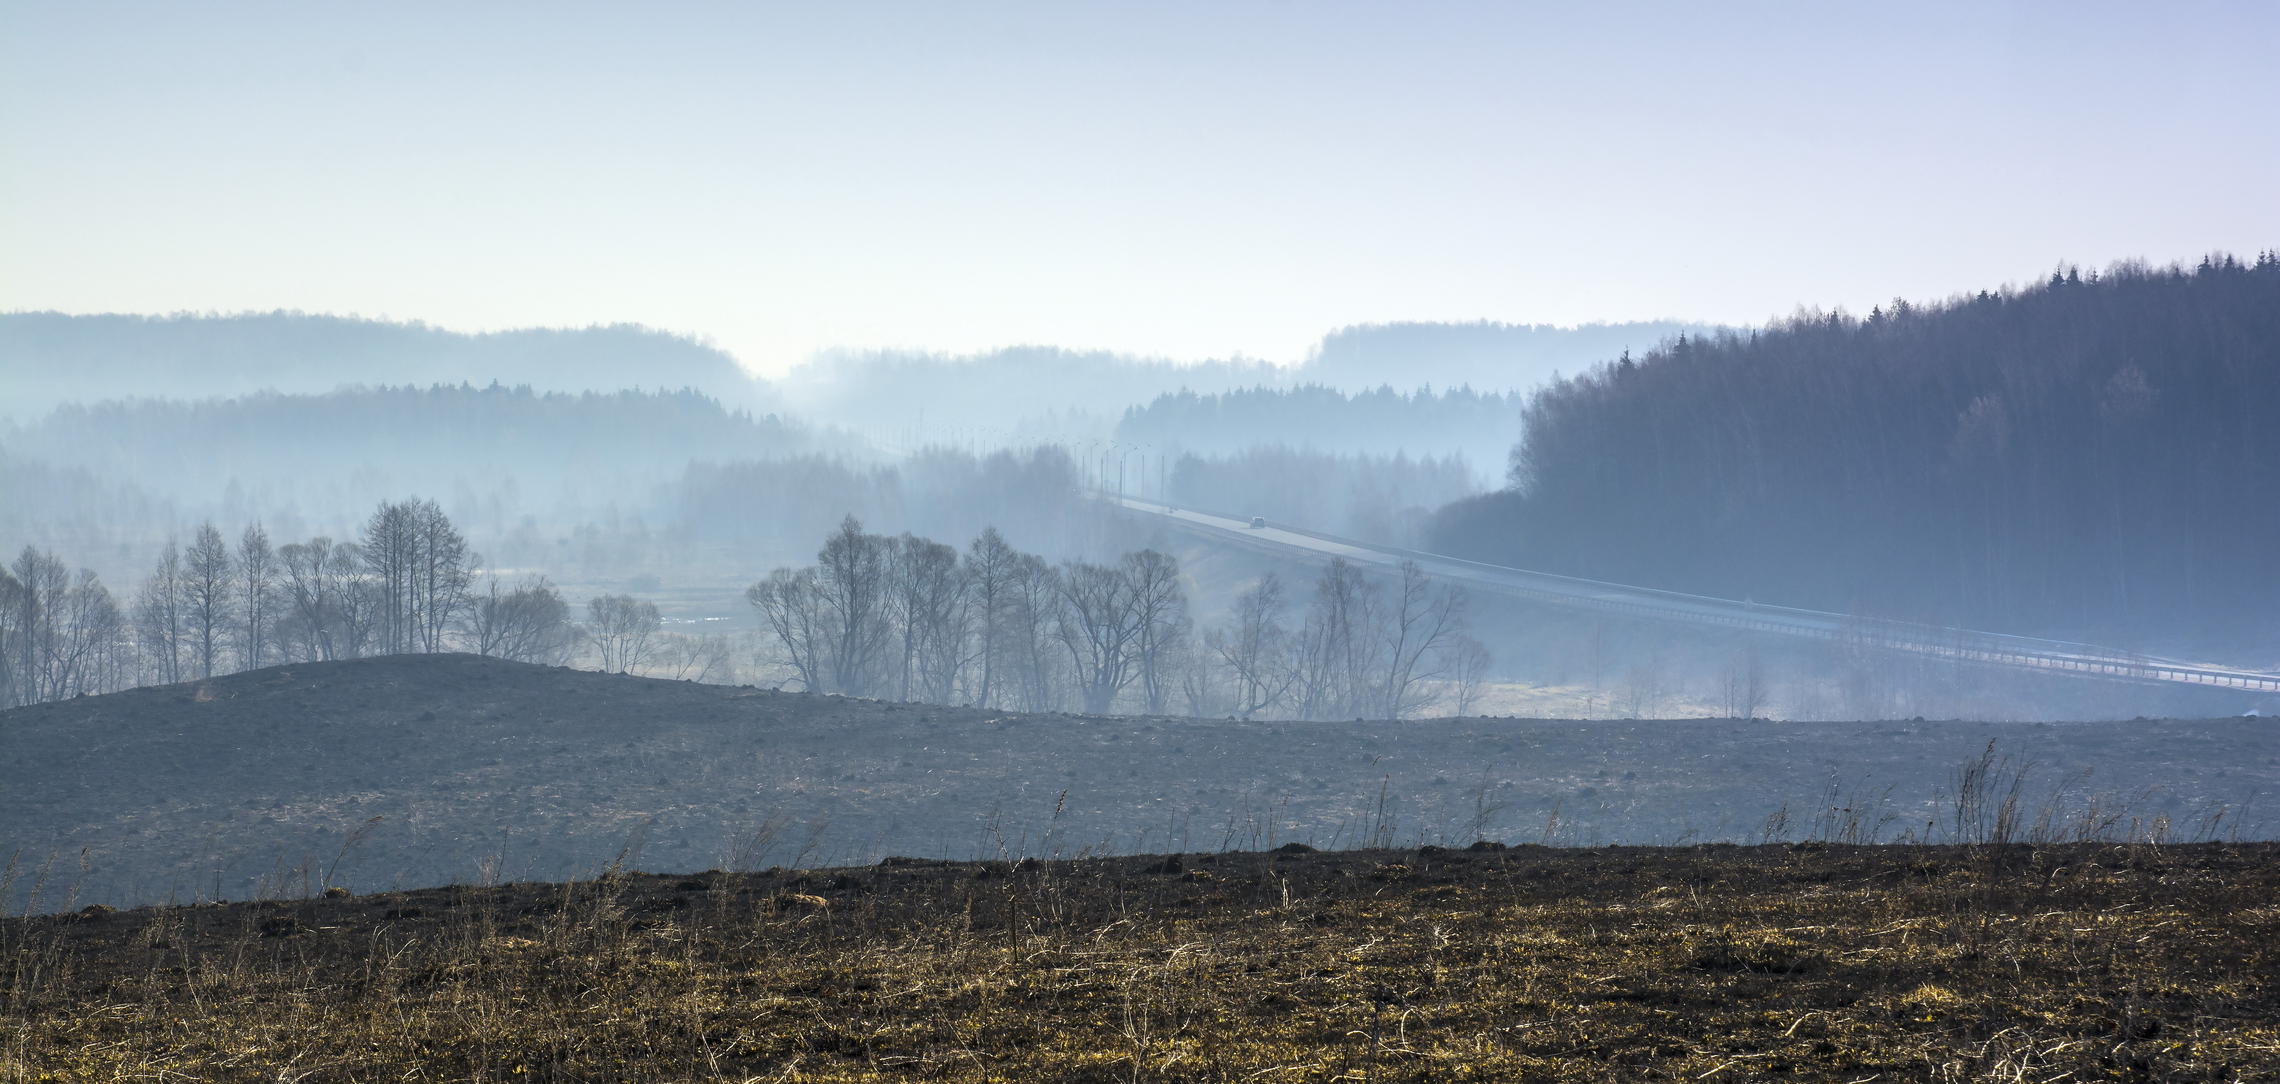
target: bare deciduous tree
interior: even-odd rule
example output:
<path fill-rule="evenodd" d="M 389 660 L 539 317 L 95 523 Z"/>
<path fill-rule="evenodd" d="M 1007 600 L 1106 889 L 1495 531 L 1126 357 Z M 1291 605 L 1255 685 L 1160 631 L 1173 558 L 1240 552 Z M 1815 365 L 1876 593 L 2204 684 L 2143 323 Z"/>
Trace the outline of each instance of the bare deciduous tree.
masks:
<path fill-rule="evenodd" d="M 531 663 L 559 665 L 566 661 L 576 645 L 576 634 L 566 602 L 544 577 L 535 578 L 504 592 L 495 576 L 489 583 L 485 594 L 475 597 L 467 609 L 467 634 L 478 654 Z"/>
<path fill-rule="evenodd" d="M 333 635 L 333 611 L 335 604 L 326 567 L 334 546 L 330 538 L 319 536 L 305 543 L 288 543 L 278 549 L 277 556 L 282 578 L 283 611 L 279 621 L 279 646 L 290 657 L 308 660 L 328 660 L 336 657 Z"/>
<path fill-rule="evenodd" d="M 1666 689 L 1663 663 L 1659 656 L 1651 654 L 1636 662 L 1626 671 L 1623 689 L 1623 710 L 1627 718 L 1643 719 L 1655 716 L 1660 710 Z"/>
<path fill-rule="evenodd" d="M 28 681 L 24 661 L 21 657 L 24 613 L 24 588 L 9 569 L 0 566 L 0 708 L 18 706 L 29 702 L 28 692 L 23 688 Z"/>
<path fill-rule="evenodd" d="M 1451 686 L 1454 713 L 1458 716 L 1470 716 L 1478 704 L 1485 685 L 1487 669 L 1492 660 L 1487 647 L 1471 636 L 1460 634 L 1451 640 L 1449 648 L 1448 680 Z"/>
<path fill-rule="evenodd" d="M 378 597 L 376 628 L 378 649 L 384 653 L 434 652 L 443 650 L 446 637 L 466 603 L 479 560 L 434 501 L 416 499 L 382 504 L 364 526 L 361 555 Z"/>
<path fill-rule="evenodd" d="M 1148 714 L 1163 714 L 1174 684 L 1178 658 L 1183 657 L 1190 627 L 1177 559 L 1152 548 L 1126 555 L 1120 566 L 1127 583 L 1135 635 L 1132 646 Z"/>
<path fill-rule="evenodd" d="M 26 702 L 42 702 L 56 697 L 55 660 L 61 650 L 60 643 L 66 636 L 63 612 L 72 583 L 67 566 L 56 556 L 27 545 L 10 569 L 18 586 L 20 668 L 29 694 Z"/>
<path fill-rule="evenodd" d="M 181 585 L 184 615 L 188 626 L 189 648 L 198 676 L 209 679 L 214 674 L 221 651 L 234 626 L 234 563 L 227 543 L 211 523 L 202 524 L 184 557 Z"/>
<path fill-rule="evenodd" d="M 828 626 L 835 635 L 833 646 L 822 662 L 831 691 L 858 696 L 870 692 L 891 633 L 886 588 L 888 540 L 881 536 L 863 533 L 859 520 L 847 515 L 818 555 L 817 578 L 820 598 L 828 615 Z"/>
<path fill-rule="evenodd" d="M 735 649 L 728 637 L 716 634 L 696 635 L 667 634 L 656 654 L 662 675 L 671 679 L 707 683 L 728 683 L 735 679 Z"/>
<path fill-rule="evenodd" d="M 183 568 L 178 544 L 169 539 L 151 576 L 146 579 L 138 595 L 135 607 L 136 632 L 148 667 L 160 682 L 171 683 L 181 681 L 185 639 L 185 623 L 183 615 Z"/>
<path fill-rule="evenodd" d="M 1746 648 L 1731 661 L 1721 677 L 1722 706 L 1726 717 L 1738 719 L 1754 719 L 1765 704 L 1767 697 L 1765 677 L 1761 657 L 1755 646 Z"/>
<path fill-rule="evenodd" d="M 1380 641 L 1375 632 L 1379 603 L 1376 590 L 1350 562 L 1334 557 L 1316 583 L 1309 611 L 1300 635 L 1297 685 L 1299 714 L 1306 719 L 1355 718 L 1379 706 L 1371 688 L 1371 678 L 1380 671 Z"/>
<path fill-rule="evenodd" d="M 1060 595 L 1059 574 L 1040 557 L 1024 553 L 1014 562 L 1009 580 L 1009 619 L 1001 634 L 1006 638 L 1013 679 L 1013 706 L 1028 711 L 1050 711 L 1060 706 L 1063 683 L 1059 677 L 1061 658 L 1056 629 Z"/>
<path fill-rule="evenodd" d="M 1379 687 L 1382 718 L 1400 719 L 1431 700 L 1426 684 L 1446 674 L 1449 661 L 1444 655 L 1451 639 L 1464 631 L 1467 597 L 1461 590 L 1447 587 L 1436 590 L 1417 562 L 1404 560 L 1400 567 L 1400 578 L 1384 615 L 1382 656 L 1385 668 Z"/>
<path fill-rule="evenodd" d="M 603 672 L 632 673 L 646 662 L 661 624 L 658 608 L 652 603 L 621 594 L 595 597 L 589 601 L 588 637 L 594 645 Z"/>
<path fill-rule="evenodd" d="M 276 558 L 265 530 L 257 523 L 244 529 L 238 548 L 237 569 L 239 576 L 240 652 L 241 668 L 256 669 L 266 664 L 271 647 L 271 636 L 275 622 Z"/>
<path fill-rule="evenodd" d="M 0 707 L 36 703 L 122 687 L 127 678 L 119 644 L 126 622 L 114 599 L 93 572 L 83 569 L 74 576 L 59 557 L 27 546 L 9 569 L 0 569 Z"/>
<path fill-rule="evenodd" d="M 1188 715 L 1195 718 L 1213 717 L 1233 712 L 1232 672 L 1217 663 L 1217 652 L 1209 643 L 1210 635 L 1201 638 L 1191 636 L 1183 637 L 1171 658 Z"/>
<path fill-rule="evenodd" d="M 56 611 L 58 627 L 47 667 L 50 699 L 58 699 L 90 693 L 110 691 L 124 687 L 126 669 L 119 657 L 126 632 L 126 616 L 93 571 L 81 568 Z"/>
<path fill-rule="evenodd" d="M 39 662 L 44 653 L 43 640 L 51 634 L 47 606 L 60 587 L 65 573 L 61 562 L 27 545 L 4 575 L 9 614 L 8 621 L 12 657 L 10 683 L 15 691 L 7 706 L 35 703 L 45 698 L 40 695 Z"/>
<path fill-rule="evenodd" d="M 923 700 L 948 702 L 965 634 L 962 581 L 955 548 L 906 533 L 888 545 L 888 608 L 900 634 L 900 656 L 897 679 L 897 696 L 911 700 L 915 677 Z"/>
<path fill-rule="evenodd" d="M 1234 677 L 1234 713 L 1246 720 L 1282 701 L 1299 677 L 1291 654 L 1290 633 L 1280 624 L 1285 592 L 1279 577 L 1270 571 L 1236 597 L 1233 623 L 1226 631 L 1213 630 L 1210 647 Z"/>
<path fill-rule="evenodd" d="M 354 543 L 343 542 L 334 544 L 322 566 L 330 591 L 335 658 L 358 658 L 372 651 L 383 601 L 374 583 L 365 573 L 366 561 L 361 547 Z"/>
<path fill-rule="evenodd" d="M 800 569 L 778 568 L 746 591 L 747 600 L 759 614 L 765 632 L 773 638 L 804 688 L 810 691 L 825 691 L 825 658 L 837 640 L 823 596 L 817 572 L 813 567 Z"/>
<path fill-rule="evenodd" d="M 1008 645 L 1003 631 L 1014 621 L 1015 598 L 1012 584 L 1020 556 L 993 527 L 985 529 L 970 546 L 964 562 L 965 575 L 971 595 L 974 624 L 979 641 L 975 658 L 981 668 L 973 703 L 985 708 L 995 705 L 996 680 L 1001 654 Z"/>
<path fill-rule="evenodd" d="M 418 596 L 415 610 L 418 649 L 430 653 L 444 651 L 445 639 L 468 600 L 473 578 L 482 561 L 433 500 L 415 503 L 413 523 L 417 556 L 413 586 Z"/>
<path fill-rule="evenodd" d="M 368 565 L 361 546 L 320 536 L 303 543 L 292 543 L 278 549 L 278 560 L 282 573 L 282 610 L 276 635 L 281 649 L 302 660 L 325 660 L 361 657 L 371 643 L 384 601 L 377 579 L 366 573 Z"/>
<path fill-rule="evenodd" d="M 1140 633 L 1132 581 L 1119 568 L 1080 562 L 1064 563 L 1059 578 L 1059 604 L 1056 619 L 1057 635 L 1070 660 L 1085 713 L 1105 714 L 1137 674 L 1135 645 Z"/>
<path fill-rule="evenodd" d="M 405 654 L 415 649 L 417 624 L 416 593 L 413 586 L 417 562 L 417 534 L 413 501 L 383 503 L 364 524 L 360 552 L 377 594 L 376 647 L 381 654 Z"/>

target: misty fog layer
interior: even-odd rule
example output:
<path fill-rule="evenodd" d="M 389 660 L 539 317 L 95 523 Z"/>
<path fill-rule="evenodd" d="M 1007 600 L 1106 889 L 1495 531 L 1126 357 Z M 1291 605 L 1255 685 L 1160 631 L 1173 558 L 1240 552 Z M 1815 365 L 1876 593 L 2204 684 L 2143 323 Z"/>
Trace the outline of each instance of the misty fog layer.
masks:
<path fill-rule="evenodd" d="M 1436 597 L 1420 586 L 1244 553 L 1117 511 L 1108 494 L 1532 568 L 1759 602 L 2088 639 L 2154 653 L 2212 650 L 2253 667 L 2275 652 L 2260 541 L 2272 528 L 2269 434 L 2279 259 L 2163 270 L 2127 265 L 2036 286 L 1734 332 L 1670 325 L 1368 325 L 1333 333 L 1301 364 L 1164 362 L 1030 347 L 964 357 L 882 353 L 826 358 L 769 382 L 696 342 L 634 328 L 465 336 L 421 326 L 307 316 L 0 318 L 11 388 L 66 388 L 79 398 L 0 428 L 0 528 L 18 541 L 7 576 L 9 701 L 23 703 L 290 662 L 457 650 L 612 670 L 965 704 L 1245 717 L 1388 718 L 1527 702 L 1570 712 L 1810 713 L 1833 697 L 1863 715 L 1918 704 L 2039 717 L 2009 693 L 1938 694 L 1933 676 L 1864 679 L 1891 666 L 1800 657 L 1765 676 L 1758 646 L 1697 645 L 1607 661 L 1598 625 L 1581 666 L 1570 615 L 1474 606 L 1426 651 L 1406 637 L 1407 600 Z M 1027 670 L 1001 684 L 997 582 L 973 558 L 988 538 L 1027 568 Z M 877 590 L 831 601 L 833 547 L 875 554 Z M 336 381 L 330 391 L 242 390 L 359 373 L 461 377 L 426 385 Z M 414 509 L 429 541 L 399 560 L 389 510 Z M 679 390 L 566 389 L 635 375 L 685 378 Z M 1678 337 L 1590 365 L 1576 354 L 1669 331 Z M 402 561 L 422 566 L 417 586 L 395 580 Z M 1482 492 L 1508 458 L 1510 489 Z M 205 387 L 228 395 L 118 394 Z M 538 386 L 495 381 L 540 370 Z M 1580 374 L 1531 389 L 1555 368 Z"/>
<path fill-rule="evenodd" d="M 751 376 L 723 353 L 688 339 L 630 326 L 468 335 L 417 324 L 286 313 L 157 317 L 0 313 L 0 536 L 59 553 L 119 584 L 141 574 L 168 539 L 183 540 L 202 522 L 263 524 L 282 537 L 351 536 L 375 504 L 417 496 L 438 501 L 493 563 L 579 579 L 733 577 L 723 562 L 792 560 L 848 513 L 884 529 L 965 538 L 994 525 L 1059 558 L 1115 550 L 1068 527 L 1075 490 L 1111 489 L 1270 514 L 1380 541 L 1415 544 L 1429 511 L 1488 484 L 1518 432 L 1515 392 L 1555 368 L 1584 369 L 1614 340 L 1645 345 L 1674 325 L 1648 324 L 1562 329 L 1480 324 L 1346 328 L 1293 367 L 1248 360 L 1182 365 L 1105 353 L 1027 347 L 968 357 L 886 352 L 825 357 L 772 381 Z M 1463 374 L 1486 390 L 1421 388 Z M 1066 477 L 1045 478 L 1036 465 L 1058 456 Z M 991 465 L 1000 451 L 1029 466 Z"/>

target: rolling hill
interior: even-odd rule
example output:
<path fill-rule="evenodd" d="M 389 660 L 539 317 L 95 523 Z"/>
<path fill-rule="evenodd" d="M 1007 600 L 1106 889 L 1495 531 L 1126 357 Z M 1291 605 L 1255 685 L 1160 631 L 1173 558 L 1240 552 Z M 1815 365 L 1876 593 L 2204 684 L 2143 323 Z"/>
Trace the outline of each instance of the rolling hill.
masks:
<path fill-rule="evenodd" d="M 1480 839 L 1566 844 L 1950 837 L 1954 774 L 1993 743 L 2021 774 L 2023 802 L 2053 832 L 2266 838 L 2280 833 L 2280 817 L 2250 800 L 2280 784 L 2280 759 L 2265 720 L 2056 724 L 1943 723 L 1585 722 L 1480 718 L 1405 722 L 1291 723 L 1012 714 L 633 678 L 442 654 L 298 665 L 29 707 L 0 714 L 0 854 L 17 856 L 11 907 L 299 895 L 330 883 L 363 890 L 489 880 L 560 880 L 612 865 L 675 871 L 870 862 L 889 854 L 956 859 L 1312 846 L 1461 844 Z"/>

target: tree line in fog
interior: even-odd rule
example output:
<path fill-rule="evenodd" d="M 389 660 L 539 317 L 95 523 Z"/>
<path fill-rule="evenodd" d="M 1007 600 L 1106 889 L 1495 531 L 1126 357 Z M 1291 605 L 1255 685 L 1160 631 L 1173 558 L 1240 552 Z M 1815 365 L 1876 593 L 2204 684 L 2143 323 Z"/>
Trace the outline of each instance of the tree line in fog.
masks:
<path fill-rule="evenodd" d="M 1153 549 L 1135 550 L 1110 563 L 1067 561 L 1056 564 L 1012 547 L 996 529 L 986 529 L 963 550 L 919 536 L 870 534 L 851 516 L 828 539 L 812 565 L 778 568 L 746 591 L 769 646 L 790 671 L 792 683 L 811 691 L 1036 711 L 1067 710 L 1240 717 L 1401 718 L 1438 702 L 1462 714 L 1477 698 L 1489 656 L 1468 634 L 1463 591 L 1432 585 L 1413 562 L 1382 584 L 1347 562 L 1334 560 L 1314 583 L 1298 614 L 1279 576 L 1267 573 L 1242 593 L 1228 622 L 1199 631 L 1190 615 L 1186 581 L 1175 557 Z"/>
<path fill-rule="evenodd" d="M 542 393 L 526 387 L 357 388 L 316 395 L 261 394 L 196 402 L 142 400 L 65 406 L 30 424 L 0 429 L 0 536 L 79 557 L 115 584 L 141 576 L 143 553 L 200 522 L 262 522 L 278 538 L 341 534 L 379 502 L 406 493 L 431 494 L 498 565 L 547 568 L 570 580 L 684 574 L 690 568 L 723 570 L 755 553 L 770 564 L 804 553 L 844 515 L 937 537 L 968 538 L 991 525 L 1058 554 L 1092 547 L 1097 531 L 1082 507 L 1084 489 L 1126 477 L 1126 492 L 1284 519 L 1373 540 L 1414 545 L 1429 510 L 1480 491 L 1473 469 L 1458 458 L 1261 447 L 1220 455 L 1172 455 L 1167 449 L 1101 441 L 983 451 L 936 445 L 881 459 L 850 451 L 839 434 L 734 411 L 696 392 Z"/>
<path fill-rule="evenodd" d="M 11 706 L 151 683 L 172 683 L 280 663 L 447 650 L 458 646 L 479 606 L 472 588 L 481 560 L 433 501 L 410 500 L 381 505 L 354 542 L 318 537 L 277 546 L 260 524 L 246 527 L 233 542 L 213 523 L 201 524 L 186 546 L 170 540 L 132 597 L 121 600 L 89 569 L 72 573 L 59 556 L 28 546 L 0 575 L 0 693 Z"/>
<path fill-rule="evenodd" d="M 533 662 L 567 662 L 581 636 L 560 593 L 542 577 L 508 587 L 494 578 L 479 587 L 483 561 L 435 502 L 415 499 L 381 504 L 353 541 L 316 537 L 275 546 L 262 525 L 247 526 L 233 541 L 212 523 L 201 524 L 186 546 L 170 540 L 132 597 L 120 599 L 90 570 L 73 571 L 55 554 L 27 546 L 0 574 L 0 704 L 13 706 L 150 684 L 192 680 L 282 663 L 463 650 Z"/>
<path fill-rule="evenodd" d="M 118 599 L 97 575 L 30 546 L 0 572 L 0 706 L 14 706 L 292 663 L 459 650 L 542 665 L 583 662 L 605 671 L 715 681 L 768 677 L 808 691 L 1021 710 L 1321 718 L 1406 717 L 1438 702 L 1462 713 L 1475 703 L 1488 658 L 1467 632 L 1465 594 L 1432 585 L 1413 563 L 1385 584 L 1338 560 L 1315 580 L 1300 610 L 1277 574 L 1266 574 L 1241 594 L 1227 623 L 1198 630 L 1177 558 L 1148 548 L 1108 563 L 1046 561 L 986 527 L 965 550 L 914 535 L 871 534 L 849 515 L 807 566 L 778 568 L 746 591 L 760 630 L 749 641 L 666 632 L 656 604 L 621 593 L 588 599 L 582 617 L 543 576 L 511 584 L 484 574 L 482 559 L 433 500 L 382 503 L 352 541 L 320 536 L 276 546 L 259 524 L 231 539 L 210 522 L 183 545 L 169 542 L 130 599 Z"/>

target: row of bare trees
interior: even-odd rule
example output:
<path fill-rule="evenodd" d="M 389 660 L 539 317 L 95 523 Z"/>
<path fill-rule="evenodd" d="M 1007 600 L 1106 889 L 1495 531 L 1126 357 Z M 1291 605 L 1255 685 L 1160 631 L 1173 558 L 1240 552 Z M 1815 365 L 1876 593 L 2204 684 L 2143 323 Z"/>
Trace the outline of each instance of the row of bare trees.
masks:
<path fill-rule="evenodd" d="M 778 569 L 746 591 L 767 636 L 802 687 L 815 691 L 1045 711 L 1075 703 L 1088 712 L 1105 714 L 1129 694 L 1139 709 L 1162 713 L 1175 686 L 1175 663 L 1189 634 L 1185 595 L 1176 559 L 1151 549 L 1128 554 L 1112 565 L 1073 561 L 1054 567 L 1037 555 L 1017 551 L 993 528 L 984 530 L 963 555 L 949 545 L 907 534 L 897 537 L 867 533 L 849 516 L 825 543 L 811 567 Z"/>
<path fill-rule="evenodd" d="M 559 592 L 541 577 L 508 588 L 494 577 L 482 593 L 474 590 L 482 562 L 434 501 L 408 500 L 380 505 L 354 542 L 321 536 L 276 547 L 259 523 L 243 529 L 234 547 L 213 523 L 201 524 L 186 547 L 170 540 L 129 605 L 122 605 L 91 570 L 72 572 L 60 557 L 28 546 L 0 575 L 0 706 L 15 706 L 154 683 L 171 683 L 282 663 L 462 649 L 529 662 L 568 662 L 584 640 Z"/>
<path fill-rule="evenodd" d="M 381 504 L 353 543 L 320 536 L 274 548 L 261 524 L 245 527 L 234 549 L 211 522 L 200 526 L 186 549 L 170 541 L 137 596 L 134 613 L 139 648 L 153 679 L 170 682 L 286 662 L 446 650 L 480 612 L 472 589 L 482 561 L 435 502 L 415 499 Z"/>
<path fill-rule="evenodd" d="M 1391 583 L 1377 583 L 1344 559 L 1333 559 L 1313 584 L 1305 612 L 1294 627 L 1285 621 L 1290 604 L 1282 580 L 1271 571 L 1236 597 L 1230 622 L 1206 634 L 1205 647 L 1226 687 L 1216 693 L 1236 716 L 1249 719 L 1265 712 L 1309 719 L 1402 718 L 1440 701 L 1459 715 L 1469 713 L 1476 703 L 1490 659 L 1486 648 L 1467 633 L 1467 597 L 1461 589 L 1434 586 L 1415 562 L 1403 562 Z M 1197 676 L 1209 681 L 1214 671 L 1204 667 Z"/>
<path fill-rule="evenodd" d="M 11 564 L 0 568 L 0 707 L 11 707 L 124 687 L 121 671 L 126 662 L 117 647 L 127 620 L 110 592 L 91 571 L 81 569 L 74 575 L 57 556 L 27 546 Z"/>
<path fill-rule="evenodd" d="M 1138 659 L 1145 649 L 1170 639 L 1162 628 L 1143 638 L 1131 625 L 1139 617 L 1123 569 L 1147 563 L 1154 593 L 1146 620 L 1166 622 L 1185 604 L 1178 594 L 1176 562 L 1160 554 L 1133 554 L 1115 567 L 1072 562 L 1056 570 L 1040 557 L 1014 550 L 995 529 L 986 529 L 962 555 L 952 546 L 907 534 L 897 537 L 869 533 L 850 515 L 827 540 L 812 566 L 776 569 L 746 591 L 767 637 L 801 686 L 812 691 L 1047 710 L 1059 706 L 1080 686 L 1086 709 L 1105 712 L 1135 677 L 1158 666 Z"/>
<path fill-rule="evenodd" d="M 1451 694 L 1459 714 L 1471 709 L 1488 656 L 1467 634 L 1463 593 L 1433 586 L 1414 564 L 1384 584 L 1339 560 L 1319 576 L 1295 626 L 1281 579 L 1269 573 L 1236 598 L 1231 620 L 1198 636 L 1178 560 L 1148 548 L 1106 563 L 1048 561 L 1014 548 L 992 527 L 961 551 L 928 538 L 871 534 L 848 516 L 806 568 L 779 568 L 746 592 L 776 657 L 810 691 L 1032 710 L 1317 718 L 1406 717 Z M 201 525 L 188 548 L 169 543 L 128 611 L 90 571 L 71 574 L 60 558 L 29 548 L 0 574 L 0 703 L 9 706 L 282 663 L 451 650 L 557 665 L 584 654 L 606 671 L 714 681 L 734 680 L 737 651 L 727 637 L 667 634 L 655 603 L 620 594 L 591 598 L 581 625 L 559 592 L 541 577 L 510 587 L 494 576 L 478 591 L 480 560 L 432 501 L 382 504 L 355 542 L 319 537 L 274 548 L 259 524 L 246 528 L 233 548 L 213 524 Z"/>
<path fill-rule="evenodd" d="M 1254 717 L 1266 711 L 1305 718 L 1403 717 L 1454 689 L 1459 712 L 1470 709 L 1487 664 L 1486 650 L 1465 634 L 1465 598 L 1460 591 L 1434 587 L 1414 564 L 1404 564 L 1395 582 L 1381 586 L 1348 562 L 1334 561 L 1319 579 L 1301 625 L 1286 627 L 1283 583 L 1270 573 L 1236 599 L 1232 621 L 1197 638 L 1180 565 L 1172 556 L 1146 548 L 1109 563 L 1070 561 L 1057 566 L 1015 549 L 994 529 L 986 529 L 964 552 L 927 538 L 870 534 L 848 516 L 807 567 L 777 569 L 746 591 L 766 638 L 799 685 L 812 691 L 1030 710 L 1078 709 L 1095 715 L 1116 710 Z"/>

